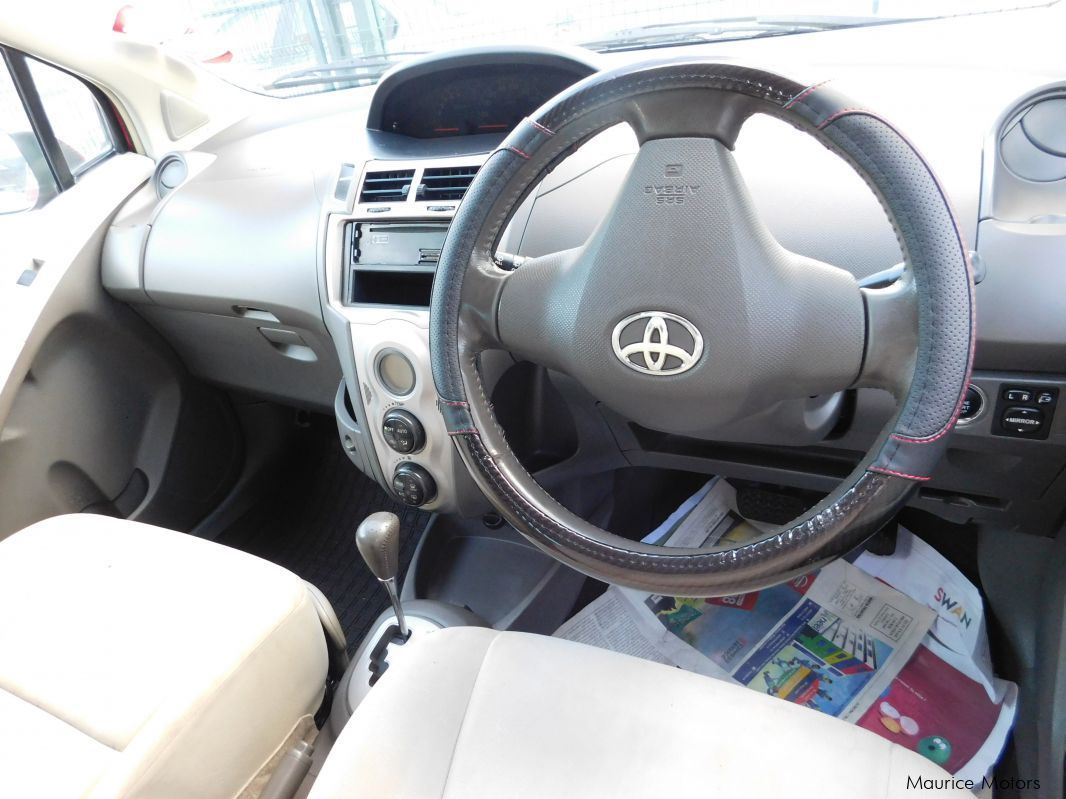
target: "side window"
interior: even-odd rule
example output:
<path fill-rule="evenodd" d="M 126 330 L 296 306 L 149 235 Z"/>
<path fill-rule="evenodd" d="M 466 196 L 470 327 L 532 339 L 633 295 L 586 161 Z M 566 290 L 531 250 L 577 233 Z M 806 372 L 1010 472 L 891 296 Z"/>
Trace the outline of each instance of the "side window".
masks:
<path fill-rule="evenodd" d="M 0 171 L 0 214 L 13 214 L 42 207 L 61 192 L 72 187 L 83 174 L 102 161 L 125 148 L 108 106 L 99 93 L 74 76 L 16 51 L 0 47 Z"/>
<path fill-rule="evenodd" d="M 5 62 L 0 61 L 0 214 L 13 214 L 43 206 L 57 194 L 57 186 Z"/>
<path fill-rule="evenodd" d="M 27 59 L 31 76 L 40 96 L 42 106 L 65 157 L 70 170 L 75 176 L 86 165 L 114 152 L 114 148 L 103 112 L 97 100 L 86 86 L 74 76 L 32 59 Z"/>

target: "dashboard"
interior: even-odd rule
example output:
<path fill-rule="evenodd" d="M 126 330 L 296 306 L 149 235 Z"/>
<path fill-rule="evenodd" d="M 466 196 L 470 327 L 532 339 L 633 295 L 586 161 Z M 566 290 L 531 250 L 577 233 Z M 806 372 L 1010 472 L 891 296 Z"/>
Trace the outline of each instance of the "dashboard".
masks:
<path fill-rule="evenodd" d="M 103 264 L 104 286 L 161 330 L 196 375 L 233 390 L 334 414 L 342 444 L 353 463 L 405 501 L 432 510 L 473 514 L 486 509 L 442 427 L 429 367 L 428 302 L 436 259 L 450 222 L 482 163 L 515 124 L 556 93 L 598 70 L 665 54 L 658 52 L 601 55 L 531 48 L 489 48 L 431 55 L 397 68 L 374 87 L 276 103 L 183 158 L 187 177 L 176 187 L 147 186 L 131 199 L 108 231 Z M 837 85 L 898 124 L 928 157 L 956 208 L 963 234 L 981 261 L 976 368 L 967 410 L 941 466 L 913 503 L 952 521 L 980 520 L 1040 532 L 1056 522 L 1066 484 L 1066 413 L 1055 411 L 1066 382 L 1066 270 L 1066 152 L 1058 134 L 1066 125 L 1066 71 L 1057 56 L 1058 8 L 1046 8 L 927 22 L 675 48 L 666 53 L 762 66 L 807 83 L 831 76 Z M 782 405 L 769 415 L 683 438 L 641 428 L 614 413 L 560 374 L 542 374 L 502 352 L 482 360 L 483 375 L 505 426 L 514 425 L 528 466 L 547 487 L 604 469 L 631 466 L 706 472 L 818 491 L 830 490 L 864 452 L 894 408 L 888 395 L 870 389 Z M 734 153 L 759 211 L 783 246 L 869 277 L 903 260 L 895 237 L 875 198 L 850 168 L 811 139 L 770 118 L 754 118 L 745 126 Z M 589 141 L 552 171 L 514 214 L 499 248 L 510 255 L 535 256 L 579 245 L 593 232 L 623 182 L 638 146 L 631 131 L 619 126 Z M 967 42 L 954 57 L 923 58 L 948 41 Z M 996 50 L 1018 67 L 1004 71 L 979 55 Z M 1005 41 L 1026 42 L 1003 55 Z"/>

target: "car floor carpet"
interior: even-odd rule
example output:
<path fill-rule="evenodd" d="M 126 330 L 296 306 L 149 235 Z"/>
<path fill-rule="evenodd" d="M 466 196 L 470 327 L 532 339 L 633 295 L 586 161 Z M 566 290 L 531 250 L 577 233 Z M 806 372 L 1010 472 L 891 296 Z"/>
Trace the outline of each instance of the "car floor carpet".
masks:
<path fill-rule="evenodd" d="M 344 629 L 350 654 L 357 648 L 378 615 L 390 604 L 385 591 L 360 558 L 354 539 L 356 527 L 366 516 L 377 511 L 392 511 L 398 515 L 401 525 L 399 584 L 404 579 L 418 542 L 432 515 L 406 506 L 391 498 L 380 486 L 357 470 L 344 453 L 334 431 L 309 430 L 302 434 L 289 466 L 269 494 L 220 536 L 217 541 L 276 563 L 317 586 L 330 599 Z"/>

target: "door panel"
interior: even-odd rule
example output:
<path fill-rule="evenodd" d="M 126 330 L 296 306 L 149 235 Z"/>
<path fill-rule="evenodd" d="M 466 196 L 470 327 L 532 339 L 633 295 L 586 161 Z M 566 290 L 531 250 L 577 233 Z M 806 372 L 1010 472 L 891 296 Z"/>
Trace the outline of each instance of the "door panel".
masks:
<path fill-rule="evenodd" d="M 111 513 L 178 526 L 191 526 L 211 509 L 235 478 L 240 456 L 239 429 L 225 396 L 192 382 L 178 357 L 150 326 L 126 306 L 110 298 L 100 285 L 100 258 L 103 240 L 116 209 L 150 177 L 152 161 L 132 153 L 110 157 L 41 209 L 13 217 L 0 217 L 0 239 L 6 243 L 0 254 L 0 538 L 49 515 L 86 510 Z M 174 444 L 195 439 L 194 452 Z M 35 272 L 32 281 L 18 280 L 28 268 Z M 191 473 L 197 477 L 192 485 L 177 484 Z"/>

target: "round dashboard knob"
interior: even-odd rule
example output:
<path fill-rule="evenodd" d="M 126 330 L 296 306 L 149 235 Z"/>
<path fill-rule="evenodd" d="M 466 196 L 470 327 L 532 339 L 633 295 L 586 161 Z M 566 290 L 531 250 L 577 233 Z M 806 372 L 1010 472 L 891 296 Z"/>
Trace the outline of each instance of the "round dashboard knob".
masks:
<path fill-rule="evenodd" d="M 384 415 L 382 425 L 382 435 L 387 445 L 396 452 L 407 454 L 419 451 L 425 446 L 426 440 L 424 429 L 418 419 L 412 413 L 399 409 L 392 409 Z"/>
<path fill-rule="evenodd" d="M 392 489 L 405 504 L 416 507 L 421 506 L 433 500 L 437 493 L 437 487 L 433 478 L 427 470 L 417 464 L 409 463 L 403 463 L 396 468 L 392 481 Z"/>

